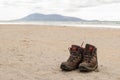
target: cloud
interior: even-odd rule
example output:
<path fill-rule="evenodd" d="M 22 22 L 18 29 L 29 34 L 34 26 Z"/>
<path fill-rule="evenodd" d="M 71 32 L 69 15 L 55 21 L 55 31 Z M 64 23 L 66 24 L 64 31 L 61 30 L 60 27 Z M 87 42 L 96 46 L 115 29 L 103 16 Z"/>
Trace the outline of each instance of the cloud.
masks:
<path fill-rule="evenodd" d="M 120 0 L 0 0 L 0 4 L 4 5 L 5 6 L 30 6 L 28 7 L 32 6 L 35 7 L 46 6 L 47 8 L 51 7 L 49 8 L 55 8 L 60 7 L 69 8 L 73 7 L 72 8 L 80 7 L 78 8 L 86 7 L 97 6 L 98 5 L 110 3 L 120 2 Z"/>
<path fill-rule="evenodd" d="M 28 14 L 28 13 L 30 14 L 36 12 L 48 14 L 57 14 L 70 15 L 68 14 L 72 15 L 73 13 L 73 16 L 77 14 L 77 13 L 81 13 L 88 9 L 84 9 L 86 8 L 90 8 L 104 5 L 108 4 L 106 5 L 114 3 L 120 3 L 120 0 L 0 0 L 0 11 L 2 15 L 0 15 L 1 16 L 3 17 L 4 15 L 4 13 L 10 13 L 11 15 L 11 16 L 18 17 L 18 14 L 21 15 L 19 14 L 23 15 L 23 16 Z M 90 9 L 88 13 L 91 13 L 92 10 Z M 14 12 L 17 15 L 12 15 Z M 4 19 L 2 18 L 0 17 L 0 19 Z M 7 18 L 9 16 L 8 14 Z M 84 17 L 84 14 L 83 15 Z"/>
<path fill-rule="evenodd" d="M 116 3 L 120 2 L 120 0 L 0 0 L 0 5 L 4 6 L 8 6 L 9 8 L 9 6 L 18 7 L 22 7 L 33 8 L 31 9 L 35 8 L 33 9 L 37 8 L 36 9 L 40 8 L 41 9 L 42 8 L 48 10 L 54 10 L 59 9 L 71 11 L 69 10 L 75 10 L 79 8 L 91 7 L 98 6 L 104 4 Z"/>
<path fill-rule="evenodd" d="M 111 20 L 115 21 L 120 20 L 119 13 L 120 15 L 120 10 L 119 12 L 120 7 L 120 3 L 117 4 L 113 3 L 115 4 L 110 4 L 93 7 L 89 7 L 80 9 L 77 10 L 79 11 L 72 12 L 69 14 L 64 14 L 67 15 L 77 17 L 84 19 L 93 20 Z"/>

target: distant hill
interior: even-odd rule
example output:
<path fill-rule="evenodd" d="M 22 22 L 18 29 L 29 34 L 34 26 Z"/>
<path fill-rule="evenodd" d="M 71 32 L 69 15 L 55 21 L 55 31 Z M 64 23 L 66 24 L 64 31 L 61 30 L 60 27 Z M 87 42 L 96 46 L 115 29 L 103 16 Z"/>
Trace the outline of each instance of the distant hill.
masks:
<path fill-rule="evenodd" d="M 81 19 L 80 18 L 72 17 L 64 16 L 56 14 L 52 14 L 44 15 L 46 14 L 33 13 L 35 14 L 31 14 L 23 18 L 16 20 L 19 21 L 85 21 Z"/>

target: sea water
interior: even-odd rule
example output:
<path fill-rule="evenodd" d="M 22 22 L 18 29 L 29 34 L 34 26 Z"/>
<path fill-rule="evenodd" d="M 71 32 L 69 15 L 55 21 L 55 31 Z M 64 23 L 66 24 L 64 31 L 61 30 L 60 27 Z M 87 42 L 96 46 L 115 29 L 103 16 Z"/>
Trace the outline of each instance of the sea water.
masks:
<path fill-rule="evenodd" d="M 113 21 L 115 22 L 109 21 L 111 22 L 103 22 L 105 21 L 99 22 L 94 22 L 96 21 L 92 22 L 84 22 L 78 21 L 80 22 L 76 21 L 77 22 L 73 21 L 23 21 L 25 22 L 22 21 L 20 22 L 0 22 L 0 24 L 24 24 L 28 25 L 26 24 L 37 25 L 45 25 L 58 26 L 66 26 L 79 27 L 95 27 L 104 28 L 102 27 L 107 28 L 116 28 L 120 29 L 120 22 L 116 21 L 118 22 Z"/>

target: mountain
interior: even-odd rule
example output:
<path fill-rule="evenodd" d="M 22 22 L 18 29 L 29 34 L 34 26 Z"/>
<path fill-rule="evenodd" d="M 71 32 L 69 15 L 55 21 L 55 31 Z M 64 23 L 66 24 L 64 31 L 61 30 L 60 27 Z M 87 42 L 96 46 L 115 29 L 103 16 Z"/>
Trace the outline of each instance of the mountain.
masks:
<path fill-rule="evenodd" d="M 85 21 L 81 19 L 80 18 L 72 17 L 64 16 L 56 14 L 52 14 L 44 15 L 46 14 L 33 13 L 35 14 L 31 14 L 23 18 L 16 20 L 19 21 Z"/>

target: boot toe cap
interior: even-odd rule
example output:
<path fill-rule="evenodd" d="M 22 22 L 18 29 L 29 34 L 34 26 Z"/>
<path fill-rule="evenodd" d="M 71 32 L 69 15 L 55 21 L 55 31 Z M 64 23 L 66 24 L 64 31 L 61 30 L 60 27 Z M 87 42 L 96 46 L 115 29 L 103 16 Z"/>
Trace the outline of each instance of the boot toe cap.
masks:
<path fill-rule="evenodd" d="M 79 70 L 82 71 L 86 71 L 86 72 L 95 70 L 97 68 L 96 64 L 94 67 L 89 67 L 91 66 L 86 63 L 84 63 L 79 65 Z"/>
<path fill-rule="evenodd" d="M 65 71 L 70 71 L 74 69 L 69 65 L 66 63 L 62 63 L 60 67 L 61 69 Z"/>

